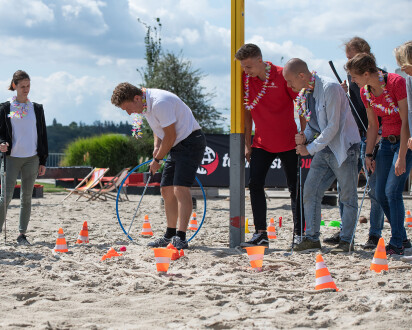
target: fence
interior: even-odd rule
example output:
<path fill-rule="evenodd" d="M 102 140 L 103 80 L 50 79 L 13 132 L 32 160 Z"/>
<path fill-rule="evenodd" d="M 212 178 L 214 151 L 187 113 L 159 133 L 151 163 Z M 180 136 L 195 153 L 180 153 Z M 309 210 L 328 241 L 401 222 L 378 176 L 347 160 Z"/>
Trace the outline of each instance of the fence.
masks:
<path fill-rule="evenodd" d="M 49 153 L 49 155 L 46 163 L 46 167 L 57 167 L 61 164 L 60 163 L 64 156 L 64 153 Z"/>

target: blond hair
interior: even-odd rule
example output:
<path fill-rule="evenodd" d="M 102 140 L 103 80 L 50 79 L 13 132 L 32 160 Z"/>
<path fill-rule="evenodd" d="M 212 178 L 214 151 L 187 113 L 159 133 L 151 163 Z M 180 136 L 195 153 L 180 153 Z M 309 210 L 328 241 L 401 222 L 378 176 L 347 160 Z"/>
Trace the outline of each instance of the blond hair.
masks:
<path fill-rule="evenodd" d="M 398 47 L 394 50 L 397 63 L 401 67 L 404 65 L 412 65 L 412 41 L 408 41 Z"/>

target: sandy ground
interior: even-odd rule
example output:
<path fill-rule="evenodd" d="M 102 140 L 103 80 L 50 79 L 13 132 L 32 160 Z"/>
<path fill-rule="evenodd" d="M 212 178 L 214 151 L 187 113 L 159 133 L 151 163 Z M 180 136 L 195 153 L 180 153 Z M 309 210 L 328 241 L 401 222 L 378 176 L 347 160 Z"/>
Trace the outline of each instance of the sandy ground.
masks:
<path fill-rule="evenodd" d="M 90 329 L 180 328 L 283 328 L 406 329 L 412 327 L 412 272 L 411 265 L 394 258 L 389 260 L 390 271 L 384 274 L 377 274 L 368 270 L 374 252 L 365 252 L 360 247 L 367 239 L 368 224 L 360 224 L 357 231 L 356 250 L 352 255 L 331 255 L 328 246 L 323 247 L 323 256 L 340 292 L 315 292 L 315 253 L 286 255 L 290 248 L 292 223 L 288 198 L 269 199 L 268 217 L 283 217 L 283 227 L 277 229 L 278 239 L 273 241 L 265 256 L 262 273 L 252 271 L 246 254 L 228 248 L 229 201 L 224 198 L 209 199 L 204 225 L 183 258 L 172 262 L 167 277 L 157 274 L 152 250 L 145 247 L 149 240 L 139 236 L 144 214 L 148 214 L 156 236 L 163 233 L 165 219 L 159 196 L 145 196 L 131 233 L 136 243 L 128 241 L 120 228 L 115 215 L 115 201 L 75 202 L 73 197 L 61 204 L 64 194 L 45 194 L 44 198 L 34 200 L 32 216 L 28 236 L 33 245 L 25 248 L 16 244 L 19 203 L 13 199 L 8 215 L 8 238 L 6 246 L 1 236 L 0 252 L 0 327 L 10 329 L 24 328 L 57 329 L 83 328 Z M 129 224 L 140 196 L 131 196 L 131 202 L 124 202 L 118 207 L 125 226 Z M 59 226 L 64 229 L 70 253 L 54 255 L 53 250 Z M 89 246 L 78 246 L 74 244 L 84 221 L 88 221 L 90 241 Z M 112 245 L 117 251 L 124 245 L 128 248 L 123 256 L 100 262 L 101 258 Z M 322 213 L 327 223 L 338 218 L 338 207 L 325 207 Z M 335 228 L 322 227 L 322 237 L 335 233 Z M 366 200 L 361 214 L 367 216 L 370 205 Z M 384 239 L 388 239 L 390 234 L 389 225 L 385 222 Z M 251 218 L 250 201 L 246 199 L 246 215 Z M 198 200 L 198 217 L 203 213 L 203 202 Z M 406 209 L 412 209 L 412 200 L 406 200 Z M 412 237 L 412 227 L 407 231 Z"/>

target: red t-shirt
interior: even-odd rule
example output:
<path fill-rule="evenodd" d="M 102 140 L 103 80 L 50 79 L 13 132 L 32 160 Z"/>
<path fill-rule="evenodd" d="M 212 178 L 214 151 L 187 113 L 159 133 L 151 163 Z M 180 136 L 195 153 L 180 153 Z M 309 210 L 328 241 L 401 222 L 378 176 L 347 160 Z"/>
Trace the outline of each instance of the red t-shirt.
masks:
<path fill-rule="evenodd" d="M 288 151 L 295 148 L 295 135 L 297 132 L 297 127 L 294 118 L 294 108 L 293 101 L 297 95 L 288 87 L 282 73 L 283 69 L 270 63 L 271 69 L 268 86 L 266 92 L 256 105 L 251 111 L 252 118 L 255 125 L 255 132 L 252 147 L 260 148 L 273 153 Z M 257 77 L 249 77 L 249 101 L 252 102 L 261 90 L 264 82 Z M 245 73 L 243 73 L 243 81 L 245 81 Z"/>
<path fill-rule="evenodd" d="M 363 86 L 360 91 L 362 100 L 366 108 L 371 107 L 377 116 L 380 116 L 382 119 L 382 136 L 387 137 L 390 135 L 400 135 L 402 123 L 399 112 L 392 112 L 390 115 L 379 109 L 373 106 L 370 106 L 366 98 L 365 93 L 365 89 Z M 396 107 L 398 107 L 398 101 L 407 98 L 406 86 L 406 82 L 404 78 L 399 75 L 391 73 L 388 73 L 386 87 L 387 90 Z M 370 93 L 371 97 L 371 101 L 376 104 L 380 104 L 388 109 L 389 105 L 385 98 L 384 93 L 377 97 Z"/>

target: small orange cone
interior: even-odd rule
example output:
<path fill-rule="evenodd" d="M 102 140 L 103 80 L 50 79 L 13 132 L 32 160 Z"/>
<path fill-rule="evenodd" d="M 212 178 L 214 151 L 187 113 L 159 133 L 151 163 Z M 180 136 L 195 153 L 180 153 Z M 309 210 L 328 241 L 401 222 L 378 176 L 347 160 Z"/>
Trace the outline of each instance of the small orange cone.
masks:
<path fill-rule="evenodd" d="M 245 247 L 247 253 L 249 257 L 249 259 L 252 269 L 259 271 L 263 270 L 262 269 L 264 253 L 266 247 L 264 246 L 255 246 L 251 247 Z"/>
<path fill-rule="evenodd" d="M 198 225 L 197 221 L 196 212 L 193 212 L 192 216 L 190 220 L 189 227 L 189 228 L 187 229 L 196 231 L 198 229 Z"/>
<path fill-rule="evenodd" d="M 151 248 L 154 252 L 156 263 L 156 267 L 158 272 L 166 273 L 168 270 L 172 256 L 174 252 L 172 249 L 164 248 Z"/>
<path fill-rule="evenodd" d="M 87 222 L 88 221 L 84 221 L 83 226 L 81 230 L 77 239 L 76 244 L 85 244 L 89 243 L 88 229 Z"/>
<path fill-rule="evenodd" d="M 275 225 L 274 220 L 272 217 L 270 220 L 270 223 L 268 227 L 267 228 L 268 238 L 271 239 L 277 239 Z"/>
<path fill-rule="evenodd" d="M 171 244 L 173 243 L 169 243 L 167 246 L 167 249 L 171 249 L 173 252 L 171 259 L 173 261 L 174 261 L 180 258 L 179 250 L 175 247 Z"/>
<path fill-rule="evenodd" d="M 405 221 L 405 222 L 407 226 L 408 227 L 412 227 L 412 222 L 411 211 L 409 210 L 407 210 L 407 215 Z"/>
<path fill-rule="evenodd" d="M 316 255 L 316 284 L 315 289 L 318 290 L 329 288 L 334 289 L 339 292 L 339 290 L 336 286 L 328 270 L 321 254 Z"/>
<path fill-rule="evenodd" d="M 381 237 L 379 240 L 370 268 L 370 270 L 374 271 L 377 273 L 379 273 L 384 270 L 388 271 L 388 264 L 385 246 L 384 239 Z"/>
<path fill-rule="evenodd" d="M 149 219 L 148 215 L 145 215 L 141 235 L 148 236 L 153 236 L 153 234 L 149 220 Z"/>
<path fill-rule="evenodd" d="M 62 228 L 59 228 L 58 235 L 58 239 L 57 237 L 56 244 L 54 250 L 56 252 L 61 252 L 63 253 L 68 252 L 68 249 L 64 233 Z"/>
<path fill-rule="evenodd" d="M 120 256 L 122 256 L 122 254 L 117 253 L 115 249 L 111 247 L 106 254 L 102 257 L 101 261 L 104 261 L 105 259 L 109 259 L 113 257 Z"/>

